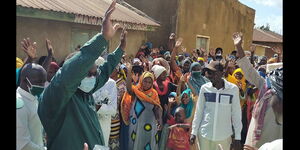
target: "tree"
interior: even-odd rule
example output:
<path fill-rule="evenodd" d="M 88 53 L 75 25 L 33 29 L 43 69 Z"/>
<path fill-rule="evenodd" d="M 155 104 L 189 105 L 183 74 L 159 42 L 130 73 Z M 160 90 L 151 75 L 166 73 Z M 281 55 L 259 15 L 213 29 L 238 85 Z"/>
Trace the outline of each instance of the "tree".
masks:
<path fill-rule="evenodd" d="M 259 27 L 259 29 L 267 31 L 270 31 L 270 26 L 267 22 L 266 26 L 263 25 Z"/>

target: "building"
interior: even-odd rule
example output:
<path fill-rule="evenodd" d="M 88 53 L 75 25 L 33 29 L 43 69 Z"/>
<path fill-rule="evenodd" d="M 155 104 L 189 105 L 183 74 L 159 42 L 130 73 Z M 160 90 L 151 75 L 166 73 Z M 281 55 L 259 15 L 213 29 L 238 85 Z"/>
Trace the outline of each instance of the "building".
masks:
<path fill-rule="evenodd" d="M 45 55 L 47 55 L 45 40 L 47 38 L 51 41 L 54 49 L 54 55 L 57 61 L 61 62 L 69 53 L 73 52 L 78 45 L 82 45 L 96 34 L 100 32 L 102 20 L 106 10 L 112 1 L 108 0 L 76 0 L 72 1 L 66 0 L 53 0 L 49 1 L 41 0 L 37 0 L 33 1 L 29 0 L 17 0 L 16 6 L 17 12 L 17 57 L 24 59 L 26 54 L 22 51 L 20 42 L 24 38 L 28 37 L 37 42 L 37 53 L 38 57 Z M 116 9 L 112 15 L 111 19 L 113 24 L 118 23 L 127 28 L 128 33 L 126 53 L 130 55 L 135 55 L 140 46 L 147 41 L 147 34 L 156 30 L 160 25 L 152 19 L 141 15 L 130 9 L 119 4 L 117 4 Z M 109 41 L 109 50 L 110 52 L 116 48 L 119 43 L 120 31 L 118 31 L 112 40 Z"/>
<path fill-rule="evenodd" d="M 148 34 L 148 38 L 153 42 L 154 46 L 158 46 L 162 44 L 166 45 L 169 36 L 171 32 L 175 32 L 177 36 L 184 38 L 183 45 L 190 52 L 192 49 L 201 47 L 206 49 L 207 51 L 212 48 L 222 47 L 226 55 L 235 49 L 232 39 L 232 34 L 235 32 L 242 32 L 244 35 L 244 45 L 245 49 L 249 49 L 251 45 L 252 41 L 254 22 L 255 10 L 241 3 L 237 0 L 162 0 L 124 0 L 131 5 L 141 10 L 160 23 L 162 27 L 157 30 Z"/>
<path fill-rule="evenodd" d="M 253 40 L 252 45 L 255 45 L 256 47 L 256 55 L 261 56 L 266 56 L 269 58 L 270 58 L 276 53 L 271 49 L 277 47 L 281 49 L 283 48 L 282 43 L 282 35 L 276 33 L 271 31 L 266 31 L 259 29 L 254 29 L 253 32 Z"/>

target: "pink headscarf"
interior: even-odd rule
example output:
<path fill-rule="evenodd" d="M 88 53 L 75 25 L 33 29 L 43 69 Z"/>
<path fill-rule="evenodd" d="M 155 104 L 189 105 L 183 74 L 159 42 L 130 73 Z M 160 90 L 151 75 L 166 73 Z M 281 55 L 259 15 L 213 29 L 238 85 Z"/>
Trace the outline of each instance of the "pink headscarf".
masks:
<path fill-rule="evenodd" d="M 52 61 L 49 67 L 49 69 L 53 69 L 58 70 L 59 69 L 59 65 L 58 67 L 57 63 L 53 62 Z"/>

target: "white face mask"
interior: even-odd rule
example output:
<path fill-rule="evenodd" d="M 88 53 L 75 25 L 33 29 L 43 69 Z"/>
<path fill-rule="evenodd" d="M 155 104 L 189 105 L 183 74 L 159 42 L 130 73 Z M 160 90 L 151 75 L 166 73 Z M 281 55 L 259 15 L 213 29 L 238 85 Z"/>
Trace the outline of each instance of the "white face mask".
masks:
<path fill-rule="evenodd" d="M 89 93 L 94 87 L 96 82 L 96 77 L 92 76 L 93 77 L 85 77 L 81 82 L 80 86 L 78 88 L 85 92 L 85 93 Z"/>

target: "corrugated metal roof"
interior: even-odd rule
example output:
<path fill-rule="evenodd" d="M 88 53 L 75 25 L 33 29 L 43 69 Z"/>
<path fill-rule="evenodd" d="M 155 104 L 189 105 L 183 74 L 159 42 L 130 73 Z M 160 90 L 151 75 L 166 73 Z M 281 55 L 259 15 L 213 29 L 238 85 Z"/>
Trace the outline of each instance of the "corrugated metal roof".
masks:
<path fill-rule="evenodd" d="M 107 8 L 108 8 L 112 1 L 110 0 L 17 0 L 17 1 L 16 5 L 29 8 L 33 8 L 46 10 L 60 12 L 69 13 L 77 15 L 85 15 L 90 17 L 94 17 L 103 18 L 104 15 Z M 116 8 L 111 17 L 112 20 L 115 21 L 125 22 L 137 24 L 143 24 L 153 26 L 160 26 L 159 24 L 147 18 L 142 16 L 131 10 L 117 3 Z"/>
<path fill-rule="evenodd" d="M 260 29 L 254 29 L 253 32 L 253 41 L 267 42 L 271 42 L 282 43 L 282 35 L 280 35 L 270 31 L 264 31 Z"/>

